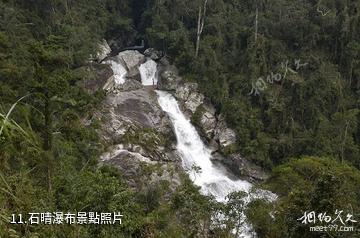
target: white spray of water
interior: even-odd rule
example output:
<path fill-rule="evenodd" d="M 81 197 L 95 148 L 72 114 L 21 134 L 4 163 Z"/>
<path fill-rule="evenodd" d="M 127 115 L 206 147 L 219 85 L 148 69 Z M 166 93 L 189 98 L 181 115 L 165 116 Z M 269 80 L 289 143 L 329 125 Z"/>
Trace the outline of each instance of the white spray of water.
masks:
<path fill-rule="evenodd" d="M 158 101 L 161 107 L 169 116 L 173 124 L 177 140 L 177 149 L 181 156 L 183 165 L 186 170 L 190 171 L 195 167 L 200 168 L 200 173 L 190 172 L 189 175 L 196 185 L 201 186 L 201 192 L 206 195 L 213 195 L 218 202 L 226 202 L 226 197 L 231 193 L 237 191 L 242 191 L 249 192 L 252 186 L 249 182 L 241 180 L 234 180 L 229 178 L 229 175 L 224 167 L 219 164 L 213 164 L 211 160 L 211 151 L 205 146 L 196 130 L 189 120 L 184 115 L 181 111 L 175 98 L 169 93 L 161 91 L 156 91 L 158 95 Z M 238 236 L 244 238 L 249 238 L 254 237 L 254 233 L 251 232 L 251 226 L 245 223 L 242 232 Z M 244 214 L 239 224 L 245 220 Z M 219 219 L 224 219 L 220 213 L 219 215 Z M 245 198 L 246 202 L 248 202 L 250 198 Z"/>
<path fill-rule="evenodd" d="M 116 84 L 121 84 L 125 83 L 125 77 L 127 73 L 127 71 L 123 65 L 115 60 L 109 60 L 105 63 L 110 64 L 112 71 L 113 69 L 114 76 L 114 80 Z"/>
<path fill-rule="evenodd" d="M 146 62 L 140 65 L 139 69 L 141 77 L 142 84 L 146 86 L 152 85 L 156 85 L 158 80 L 157 79 L 156 74 L 157 70 L 157 66 L 156 62 L 150 59 L 149 58 Z"/>
<path fill-rule="evenodd" d="M 248 182 L 238 179 L 231 179 L 229 174 L 221 164 L 213 164 L 211 160 L 211 150 L 205 146 L 195 128 L 181 111 L 175 98 L 170 93 L 162 91 L 155 91 L 158 95 L 158 102 L 161 107 L 169 116 L 173 125 L 177 139 L 177 149 L 182 159 L 182 163 L 185 170 L 189 171 L 189 175 L 193 182 L 201 188 L 201 192 L 206 195 L 213 195 L 218 202 L 226 202 L 227 195 L 236 191 L 242 191 L 249 192 L 253 185 Z M 157 83 L 156 74 L 157 65 L 153 60 L 149 60 L 143 64 L 139 68 L 143 85 L 153 85 Z M 257 190 L 253 198 L 265 198 L 268 200 L 275 200 L 277 196 L 270 192 L 261 190 Z M 256 236 L 251 231 L 251 226 L 245 223 L 244 228 L 239 237 L 248 238 Z M 250 201 L 250 197 L 246 197 L 245 200 L 246 203 Z"/>
<path fill-rule="evenodd" d="M 177 148 L 182 158 L 182 162 L 185 169 L 191 170 L 195 166 L 201 169 L 201 173 L 190 173 L 191 178 L 195 184 L 201 187 L 203 194 L 212 195 L 220 202 L 225 202 L 227 194 L 236 191 L 249 191 L 252 186 L 249 182 L 241 180 L 231 180 L 225 169 L 220 164 L 214 165 L 210 159 L 211 157 L 211 151 L 205 146 L 196 130 L 180 110 L 176 100 L 171 94 L 161 91 L 157 91 L 159 104 L 165 112 L 169 115 L 174 127 L 177 140 Z"/>

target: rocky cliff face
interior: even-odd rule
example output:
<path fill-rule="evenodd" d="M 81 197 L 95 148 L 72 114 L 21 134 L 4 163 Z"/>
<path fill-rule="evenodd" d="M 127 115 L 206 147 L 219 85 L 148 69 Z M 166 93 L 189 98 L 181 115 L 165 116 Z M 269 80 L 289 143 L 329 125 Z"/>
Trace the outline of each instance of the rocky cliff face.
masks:
<path fill-rule="evenodd" d="M 141 189 L 141 187 L 164 180 L 170 182 L 170 186 L 174 189 L 180 184 L 180 180 L 178 172 L 180 167 L 180 160 L 175 149 L 176 140 L 168 116 L 163 112 L 158 104 L 156 94 L 153 87 L 144 87 L 141 83 L 139 67 L 146 60 L 145 56 L 136 51 L 124 51 L 117 56 L 107 58 L 102 64 L 98 63 L 93 63 L 89 70 L 93 70 L 96 78 L 85 80 L 84 87 L 91 92 L 99 90 L 105 90 L 106 97 L 98 111 L 95 114 L 94 120 L 100 121 L 101 127 L 99 133 L 106 148 L 107 152 L 102 155 L 100 159 L 100 164 L 105 165 L 109 165 L 119 169 L 129 185 L 137 189 Z M 122 67 L 126 70 L 120 74 L 126 80 L 122 83 L 117 82 L 116 70 L 111 63 L 115 62 L 121 65 L 116 65 L 116 67 Z M 149 174 L 149 167 L 162 172 Z"/>
<path fill-rule="evenodd" d="M 158 84 L 159 89 L 172 92 L 180 103 L 183 111 L 191 118 L 193 123 L 196 127 L 213 152 L 213 160 L 218 161 L 224 164 L 234 173 L 240 176 L 244 177 L 253 182 L 263 180 L 267 178 L 266 173 L 259 167 L 244 158 L 238 153 L 228 153 L 236 147 L 237 137 L 235 131 L 228 127 L 226 123 L 223 115 L 217 113 L 214 107 L 198 89 L 198 84 L 194 83 L 186 82 L 178 75 L 178 71 L 175 66 L 169 66 L 166 61 L 166 65 L 159 66 L 164 69 Z"/>
<path fill-rule="evenodd" d="M 180 184 L 179 173 L 182 164 L 175 148 L 176 140 L 169 118 L 161 109 L 157 101 L 157 96 L 152 86 L 146 87 L 141 84 L 141 78 L 139 70 L 139 66 L 147 60 L 158 60 L 157 74 L 158 78 L 157 88 L 172 92 L 179 102 L 183 110 L 187 114 L 213 152 L 213 159 L 226 165 L 231 171 L 252 181 L 261 180 L 266 177 L 262 170 L 243 158 L 237 153 L 224 155 L 225 151 L 236 144 L 236 133 L 226 125 L 224 117 L 216 112 L 214 107 L 199 90 L 197 84 L 186 82 L 179 76 L 177 68 L 169 63 L 166 58 L 160 58 L 162 54 L 153 49 L 148 49 L 144 55 L 136 51 L 125 51 L 116 56 L 110 57 L 103 54 L 99 58 L 103 63 L 93 63 L 89 70 L 95 71 L 95 78 L 84 81 L 84 86 L 91 92 L 98 90 L 105 90 L 106 97 L 100 108 L 95 114 L 95 118 L 101 122 L 101 128 L 99 132 L 108 151 L 100 158 L 101 164 L 108 165 L 118 168 L 131 186 L 138 188 L 150 183 L 155 183 L 161 180 L 168 180 L 174 189 Z M 144 165 L 158 168 L 161 174 L 148 174 L 144 169 Z"/>

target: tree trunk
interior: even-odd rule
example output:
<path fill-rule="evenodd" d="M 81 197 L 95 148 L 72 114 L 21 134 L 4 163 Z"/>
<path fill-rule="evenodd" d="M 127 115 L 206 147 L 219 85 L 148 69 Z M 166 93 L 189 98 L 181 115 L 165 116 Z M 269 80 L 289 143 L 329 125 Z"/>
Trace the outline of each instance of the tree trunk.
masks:
<path fill-rule="evenodd" d="M 257 42 L 258 34 L 258 8 L 256 8 L 255 24 L 255 44 Z"/>
<path fill-rule="evenodd" d="M 205 19 L 207 4 L 208 0 L 204 0 L 204 3 L 203 8 L 200 4 L 199 8 L 198 19 L 197 28 L 197 32 L 196 47 L 195 58 L 199 57 L 198 56 L 200 45 L 201 33 L 202 35 L 204 24 Z"/>

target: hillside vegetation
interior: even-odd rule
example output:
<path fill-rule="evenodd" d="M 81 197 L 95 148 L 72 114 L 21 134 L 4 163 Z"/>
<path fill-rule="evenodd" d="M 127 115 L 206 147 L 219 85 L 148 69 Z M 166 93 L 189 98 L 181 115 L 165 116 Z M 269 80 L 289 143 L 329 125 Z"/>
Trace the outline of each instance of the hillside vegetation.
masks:
<path fill-rule="evenodd" d="M 318 237 L 319 233 L 311 232 L 297 220 L 306 211 L 334 213 L 336 209 L 356 215 L 360 212 L 360 1 L 356 0 L 151 0 L 138 1 L 134 0 L 50 0 L 0 0 L 0 237 L 233 237 L 232 230 L 236 228 L 239 215 L 245 209 L 241 199 L 245 194 L 236 193 L 229 197 L 231 202 L 226 205 L 217 203 L 211 198 L 200 195 L 199 191 L 184 174 L 181 186 L 171 193 L 167 184 L 159 184 L 139 192 L 129 188 L 119 172 L 112 168 L 98 166 L 97 160 L 104 149 L 96 130 L 100 122 L 85 126 L 83 120 L 91 115 L 104 97 L 103 91 L 90 95 L 80 86 L 79 81 L 91 76 L 83 67 L 98 50 L 98 44 L 103 38 L 114 41 L 120 49 L 145 41 L 147 46 L 163 51 L 169 60 L 178 67 L 185 80 L 198 83 L 202 91 L 216 107 L 217 113 L 224 114 L 229 125 L 238 133 L 236 150 L 272 174 L 261 186 L 278 194 L 279 198 L 273 205 L 261 200 L 254 200 L 245 211 L 259 237 Z M 12 214 L 26 214 L 32 212 L 57 212 L 73 212 L 83 211 L 104 212 L 120 211 L 125 215 L 121 226 L 94 225 L 80 226 L 13 225 L 8 222 Z M 221 221 L 227 225 L 210 226 L 210 217 L 220 211 L 229 218 Z M 357 237 L 359 233 L 344 233 L 324 232 L 322 237 Z M 156 170 L 150 167 L 149 174 Z"/>

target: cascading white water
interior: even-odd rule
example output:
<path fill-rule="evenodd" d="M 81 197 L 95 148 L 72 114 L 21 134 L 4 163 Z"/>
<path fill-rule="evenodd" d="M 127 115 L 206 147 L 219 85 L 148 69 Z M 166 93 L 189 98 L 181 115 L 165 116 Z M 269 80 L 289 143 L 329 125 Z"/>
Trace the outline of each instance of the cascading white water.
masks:
<path fill-rule="evenodd" d="M 220 164 L 214 165 L 210 159 L 211 157 L 211 151 L 205 146 L 196 130 L 181 111 L 174 97 L 169 93 L 161 91 L 157 91 L 159 104 L 165 112 L 169 115 L 174 127 L 177 140 L 177 148 L 182 158 L 183 165 L 187 170 L 191 170 L 195 166 L 201 169 L 201 173 L 190 173 L 191 178 L 195 184 L 201 187 L 203 194 L 212 195 L 220 202 L 225 202 L 226 196 L 230 193 L 236 191 L 249 191 L 252 186 L 249 182 L 240 180 L 231 180 L 225 169 Z"/>
<path fill-rule="evenodd" d="M 237 191 L 242 191 L 249 192 L 252 186 L 249 182 L 241 180 L 232 180 L 224 167 L 219 164 L 216 165 L 211 162 L 211 151 L 205 146 L 196 130 L 189 120 L 184 115 L 181 111 L 175 98 L 169 93 L 162 91 L 156 91 L 158 95 L 158 101 L 161 107 L 169 116 L 173 124 L 177 140 L 177 149 L 181 155 L 183 166 L 186 170 L 191 171 L 194 166 L 201 169 L 199 173 L 194 172 L 190 172 L 189 175 L 196 185 L 200 186 L 203 194 L 208 195 L 213 195 L 218 202 L 226 202 L 226 197 L 231 193 Z M 244 224 L 244 228 L 239 237 L 246 238 L 254 237 L 254 236 L 249 225 Z M 245 200 L 249 200 L 249 198 L 245 198 Z M 246 219 L 244 215 L 242 219 Z"/>
<path fill-rule="evenodd" d="M 121 84 L 125 83 L 125 76 L 127 73 L 127 71 L 124 66 L 120 63 L 114 60 L 109 60 L 104 63 L 110 64 L 112 71 L 113 69 L 114 76 L 114 80 L 116 84 Z"/>
<path fill-rule="evenodd" d="M 231 193 L 237 191 L 242 191 L 249 192 L 253 185 L 248 182 L 238 179 L 231 179 L 229 174 L 221 164 L 213 164 L 211 160 L 211 150 L 205 146 L 195 128 L 181 111 L 175 98 L 170 93 L 157 90 L 159 106 L 168 114 L 173 124 L 177 140 L 177 149 L 182 159 L 182 163 L 185 170 L 189 171 L 189 176 L 195 184 L 201 187 L 201 192 L 206 195 L 213 195 L 218 202 L 226 202 L 226 197 Z M 157 63 L 149 59 L 139 67 L 142 83 L 144 85 L 157 85 L 157 80 L 156 76 L 157 70 Z M 270 192 L 261 190 L 257 190 L 253 197 L 264 198 L 268 200 L 275 200 L 277 196 Z M 252 233 L 250 225 L 245 224 L 242 232 L 239 237 L 248 238 L 256 236 L 256 234 Z M 250 201 L 250 197 L 246 197 L 245 202 Z"/>
<path fill-rule="evenodd" d="M 157 70 L 157 66 L 156 62 L 150 59 L 148 59 L 145 63 L 141 64 L 139 68 L 140 73 L 142 82 L 143 85 L 147 86 L 152 85 L 156 85 L 157 83 L 157 79 L 156 74 Z"/>

